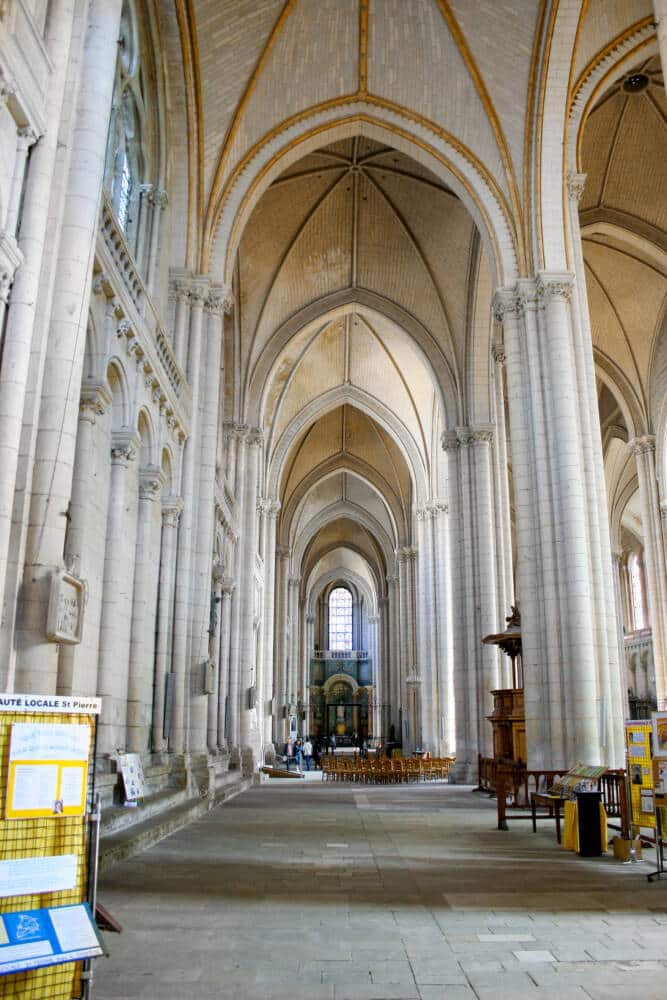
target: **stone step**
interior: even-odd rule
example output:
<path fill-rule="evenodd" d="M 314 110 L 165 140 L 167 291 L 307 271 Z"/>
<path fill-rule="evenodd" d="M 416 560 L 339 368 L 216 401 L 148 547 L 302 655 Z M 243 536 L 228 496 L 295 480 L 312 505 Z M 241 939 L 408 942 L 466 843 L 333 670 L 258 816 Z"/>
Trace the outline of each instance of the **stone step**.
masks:
<path fill-rule="evenodd" d="M 216 806 L 250 787 L 253 783 L 253 778 L 245 778 L 238 772 L 225 772 L 216 783 L 215 796 L 182 798 L 187 794 L 181 790 L 167 790 L 151 798 L 151 804 L 156 806 L 148 816 L 142 806 L 134 809 L 119 808 L 110 811 L 131 814 L 129 818 L 135 822 L 124 822 L 115 828 L 112 823 L 120 820 L 114 816 L 110 817 L 111 830 L 107 824 L 107 819 L 103 818 L 100 844 L 99 873 L 106 871 L 113 865 L 151 846 L 178 830 L 200 818 Z"/>

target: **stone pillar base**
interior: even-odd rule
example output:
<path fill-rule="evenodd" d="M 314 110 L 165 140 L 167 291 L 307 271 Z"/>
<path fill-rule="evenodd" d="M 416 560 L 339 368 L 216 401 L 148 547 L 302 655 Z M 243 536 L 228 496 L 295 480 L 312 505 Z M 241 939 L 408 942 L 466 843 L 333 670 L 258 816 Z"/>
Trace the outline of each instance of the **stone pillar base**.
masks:
<path fill-rule="evenodd" d="M 245 746 L 241 750 L 241 769 L 243 777 L 246 778 L 252 777 L 255 771 L 255 752 L 253 748 Z"/>
<path fill-rule="evenodd" d="M 238 770 L 241 766 L 241 753 L 240 748 L 236 746 L 232 746 L 229 750 L 229 770 Z"/>

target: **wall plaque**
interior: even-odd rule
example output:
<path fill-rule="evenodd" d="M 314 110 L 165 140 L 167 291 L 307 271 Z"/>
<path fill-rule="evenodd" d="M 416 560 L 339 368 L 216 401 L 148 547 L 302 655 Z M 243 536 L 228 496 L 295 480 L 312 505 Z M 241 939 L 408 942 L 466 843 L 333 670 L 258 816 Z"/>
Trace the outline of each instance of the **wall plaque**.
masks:
<path fill-rule="evenodd" d="M 74 644 L 81 643 L 83 620 L 87 591 L 86 583 L 70 574 L 63 569 L 58 569 L 52 574 L 50 596 L 47 617 L 46 635 L 49 641 L 61 643 Z"/>

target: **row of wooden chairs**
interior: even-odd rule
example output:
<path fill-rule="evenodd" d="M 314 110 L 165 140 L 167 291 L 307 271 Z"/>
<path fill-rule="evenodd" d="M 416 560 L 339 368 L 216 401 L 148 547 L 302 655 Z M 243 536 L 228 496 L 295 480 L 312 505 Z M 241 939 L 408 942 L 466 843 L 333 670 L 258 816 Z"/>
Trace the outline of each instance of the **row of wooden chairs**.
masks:
<path fill-rule="evenodd" d="M 328 781 L 348 782 L 368 784 L 384 784 L 411 783 L 442 780 L 447 776 L 455 761 L 455 757 L 433 758 L 426 759 L 416 758 L 351 758 L 336 757 L 329 755 L 323 762 L 323 780 Z"/>

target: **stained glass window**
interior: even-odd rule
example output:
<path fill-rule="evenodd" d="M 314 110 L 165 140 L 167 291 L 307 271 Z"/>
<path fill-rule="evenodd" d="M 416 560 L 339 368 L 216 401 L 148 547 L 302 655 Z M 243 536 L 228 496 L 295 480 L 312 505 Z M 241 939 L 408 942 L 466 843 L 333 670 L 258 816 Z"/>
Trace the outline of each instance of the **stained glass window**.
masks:
<path fill-rule="evenodd" d="M 329 599 L 329 649 L 334 650 L 352 650 L 352 596 L 349 590 L 343 587 L 336 587 L 331 592 Z"/>

